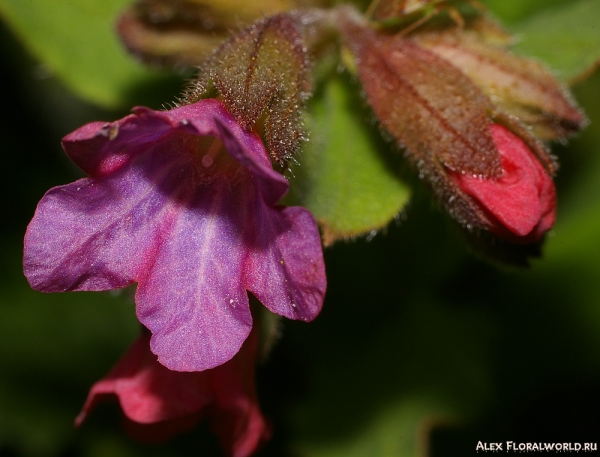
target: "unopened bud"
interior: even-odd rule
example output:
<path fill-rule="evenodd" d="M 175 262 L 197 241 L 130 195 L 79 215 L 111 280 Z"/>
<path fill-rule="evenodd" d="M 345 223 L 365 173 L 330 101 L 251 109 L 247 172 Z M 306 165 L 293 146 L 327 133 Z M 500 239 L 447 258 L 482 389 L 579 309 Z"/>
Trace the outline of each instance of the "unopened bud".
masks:
<path fill-rule="evenodd" d="M 540 139 L 553 140 L 562 138 L 582 128 L 585 123 L 585 118 L 574 102 L 567 89 L 561 86 L 549 71 L 538 62 L 510 54 L 505 46 L 492 45 L 487 37 L 496 31 L 497 26 L 486 19 L 481 18 L 464 29 L 449 28 L 416 34 L 412 38 L 422 46 L 456 66 L 488 95 L 497 109 L 515 117 L 522 123 L 532 128 L 532 132 Z"/>
<path fill-rule="evenodd" d="M 369 103 L 382 125 L 405 150 L 405 155 L 434 192 L 451 216 L 469 231 L 489 232 L 510 242 L 520 244 L 537 243 L 554 222 L 555 192 L 552 178 L 557 164 L 542 144 L 513 116 L 502 111 L 480 88 L 473 80 L 448 60 L 421 45 L 419 40 L 399 34 L 390 35 L 374 30 L 350 9 L 341 11 L 339 22 L 344 38 L 355 58 L 359 76 Z"/>
<path fill-rule="evenodd" d="M 330 0 L 159 0 L 140 0 L 131 7 L 121 16 L 118 26 L 119 33 L 127 49 L 143 61 L 153 64 L 181 65 L 188 66 L 200 65 L 218 46 L 230 36 L 230 32 L 249 25 L 267 14 L 274 15 L 301 7 L 326 6 Z"/>
<path fill-rule="evenodd" d="M 490 231 L 500 237 L 516 243 L 530 243 L 538 241 L 553 225 L 555 220 L 556 194 L 554 183 L 551 177 L 524 142 L 506 128 L 497 124 L 491 124 L 490 131 L 501 158 L 502 174 L 496 178 L 487 178 L 449 171 L 449 175 L 464 194 L 473 199 L 480 208 Z"/>
<path fill-rule="evenodd" d="M 249 130 L 256 129 L 265 136 L 267 146 L 276 163 L 282 164 L 291 158 L 296 151 L 303 136 L 301 110 L 311 91 L 311 84 L 307 49 L 293 15 L 280 14 L 255 23 L 221 45 L 201 67 L 198 80 L 194 82 L 182 99 L 182 103 L 192 103 L 202 98 L 218 96 L 243 127 Z"/>

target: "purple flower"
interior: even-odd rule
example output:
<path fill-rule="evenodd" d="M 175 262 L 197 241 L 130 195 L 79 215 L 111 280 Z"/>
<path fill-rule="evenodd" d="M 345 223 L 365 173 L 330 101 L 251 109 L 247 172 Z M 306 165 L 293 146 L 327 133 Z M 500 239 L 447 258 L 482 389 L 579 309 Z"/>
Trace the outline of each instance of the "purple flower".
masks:
<path fill-rule="evenodd" d="M 136 108 L 133 114 L 113 123 L 94 122 L 86 125 L 63 138 L 63 147 L 69 157 L 91 177 L 49 190 L 40 202 L 25 236 L 24 272 L 33 288 L 45 292 L 110 290 L 137 282 L 136 302 L 138 319 L 152 332 L 151 349 L 163 365 L 176 371 L 200 371 L 223 364 L 237 353 L 252 327 L 247 290 L 273 312 L 292 319 L 311 320 L 320 312 L 326 287 L 326 281 L 319 234 L 314 218 L 304 208 L 276 206 L 289 187 L 286 179 L 273 170 L 266 149 L 257 134 L 242 129 L 220 101 L 209 99 L 165 111 Z"/>

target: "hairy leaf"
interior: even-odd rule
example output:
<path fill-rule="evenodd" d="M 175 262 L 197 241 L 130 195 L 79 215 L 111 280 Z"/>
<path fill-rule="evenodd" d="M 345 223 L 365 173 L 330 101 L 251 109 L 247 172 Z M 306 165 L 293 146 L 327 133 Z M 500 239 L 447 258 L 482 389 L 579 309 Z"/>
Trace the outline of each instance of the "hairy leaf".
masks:
<path fill-rule="evenodd" d="M 292 180 L 292 192 L 299 187 L 301 192 L 301 204 L 307 207 L 322 225 L 325 244 L 329 244 L 338 239 L 352 237 L 383 228 L 400 212 L 409 199 L 410 190 L 396 175 L 382 153 L 386 146 L 369 127 L 365 120 L 365 113 L 352 93 L 355 87 L 350 87 L 339 78 L 332 78 L 327 83 L 322 94 L 312 102 L 308 124 L 312 136 L 303 151 L 301 164 L 297 181 Z"/>

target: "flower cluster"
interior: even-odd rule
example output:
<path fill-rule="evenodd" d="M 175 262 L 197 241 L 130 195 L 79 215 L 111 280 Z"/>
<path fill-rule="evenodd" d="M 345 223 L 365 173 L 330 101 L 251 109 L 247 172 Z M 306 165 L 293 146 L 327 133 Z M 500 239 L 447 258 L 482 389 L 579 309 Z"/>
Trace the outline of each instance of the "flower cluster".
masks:
<path fill-rule="evenodd" d="M 250 456 L 270 435 L 270 428 L 260 412 L 254 382 L 259 322 L 253 322 L 249 299 L 258 299 L 272 314 L 309 322 L 320 313 L 327 285 L 319 230 L 309 209 L 279 205 L 290 185 L 283 173 L 296 158 L 305 138 L 303 112 L 314 85 L 322 83 L 325 64 L 310 66 L 316 62 L 343 62 L 357 76 L 378 123 L 404 152 L 404 156 L 454 220 L 474 238 L 517 246 L 538 246 L 555 222 L 556 192 L 553 180 L 558 164 L 543 141 L 561 139 L 584 126 L 585 118 L 548 70 L 529 60 L 511 55 L 498 27 L 481 14 L 465 20 L 454 12 L 450 15 L 460 24 L 428 23 L 422 6 L 429 4 L 436 13 L 444 2 L 416 2 L 416 6 L 389 0 L 375 1 L 366 17 L 346 5 L 327 10 L 316 0 L 306 9 L 301 1 L 275 2 L 279 14 L 259 19 L 260 4 L 235 13 L 217 5 L 201 13 L 186 2 L 141 1 L 121 18 L 119 29 L 129 50 L 149 61 L 200 65 L 200 74 L 171 110 L 158 111 L 138 106 L 131 115 L 112 123 L 96 122 L 84 126 L 62 139 L 66 155 L 89 176 L 49 190 L 41 200 L 25 236 L 24 273 L 34 289 L 47 292 L 112 290 L 136 283 L 136 314 L 145 331 L 107 377 L 94 385 L 76 423 L 80 425 L 101 397 L 116 395 L 125 414 L 127 426 L 134 435 L 162 438 L 193 426 L 206 415 L 229 455 Z M 227 24 L 239 12 L 243 23 L 254 23 L 229 39 L 221 29 L 209 38 L 198 24 Z M 158 12 L 171 27 L 155 26 Z"/>
<path fill-rule="evenodd" d="M 24 272 L 33 288 L 47 292 L 116 290 L 137 281 L 137 316 L 153 335 L 139 341 L 110 376 L 92 389 L 88 410 L 96 395 L 110 390 L 118 395 L 129 419 L 142 423 L 160 422 L 191 414 L 212 402 L 222 411 L 239 388 L 230 383 L 251 383 L 252 367 L 245 368 L 243 378 L 235 365 L 253 365 L 255 350 L 240 350 L 252 329 L 248 292 L 260 300 L 270 311 L 289 318 L 310 321 L 321 311 L 326 285 L 320 238 L 314 219 L 306 209 L 276 205 L 289 188 L 285 178 L 273 170 L 266 149 L 257 134 L 243 129 L 220 101 L 209 99 L 163 112 L 137 107 L 134 114 L 113 123 L 96 122 L 82 127 L 62 140 L 67 155 L 91 177 L 49 190 L 39 204 L 25 236 Z M 249 411 L 231 414 L 251 417 L 249 442 L 257 445 L 266 434 L 252 395 L 243 397 Z M 189 390 L 196 390 L 196 396 L 173 405 L 173 384 L 178 382 L 182 397 L 189 397 Z M 220 386 L 201 387 L 210 380 Z M 216 392 L 217 400 L 203 397 Z M 223 434 L 238 439 L 235 431 Z M 236 452 L 232 455 L 247 455 L 251 452 Z M 244 441 L 241 448 L 253 447 Z"/>

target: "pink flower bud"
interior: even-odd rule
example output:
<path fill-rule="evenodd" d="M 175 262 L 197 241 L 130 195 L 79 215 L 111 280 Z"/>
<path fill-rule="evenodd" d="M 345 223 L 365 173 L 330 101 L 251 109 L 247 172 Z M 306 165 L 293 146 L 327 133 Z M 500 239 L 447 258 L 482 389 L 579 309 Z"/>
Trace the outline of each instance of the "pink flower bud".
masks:
<path fill-rule="evenodd" d="M 527 243 L 538 241 L 553 225 L 555 220 L 556 192 L 553 180 L 523 140 L 501 125 L 491 124 L 490 132 L 501 157 L 502 175 L 497 178 L 485 178 L 475 175 L 458 173 L 448 170 L 448 174 L 462 191 L 473 199 L 481 208 L 489 221 L 489 231 L 512 242 Z"/>

